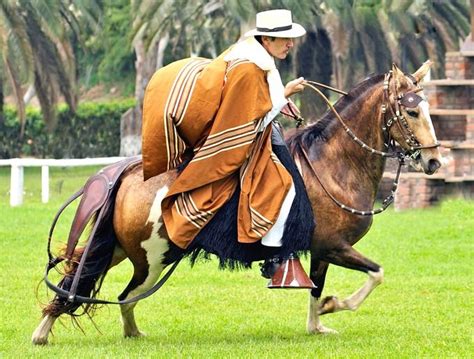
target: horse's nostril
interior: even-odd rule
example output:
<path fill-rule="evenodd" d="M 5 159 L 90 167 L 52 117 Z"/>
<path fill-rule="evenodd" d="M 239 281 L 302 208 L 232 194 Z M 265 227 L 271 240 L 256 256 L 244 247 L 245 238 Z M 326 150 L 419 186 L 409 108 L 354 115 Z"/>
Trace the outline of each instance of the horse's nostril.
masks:
<path fill-rule="evenodd" d="M 431 174 L 435 172 L 441 167 L 441 162 L 436 159 L 430 159 L 428 163 L 428 169 Z"/>

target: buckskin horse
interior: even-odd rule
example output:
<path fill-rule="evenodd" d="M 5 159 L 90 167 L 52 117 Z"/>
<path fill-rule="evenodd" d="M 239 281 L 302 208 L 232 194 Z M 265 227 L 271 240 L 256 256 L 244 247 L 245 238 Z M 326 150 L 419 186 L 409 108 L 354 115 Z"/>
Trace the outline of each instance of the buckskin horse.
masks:
<path fill-rule="evenodd" d="M 428 174 L 432 174 L 441 166 L 441 158 L 426 99 L 419 84 L 429 69 L 430 63 L 426 62 L 412 75 L 406 75 L 394 65 L 387 74 L 370 77 L 359 84 L 336 103 L 334 113 L 329 111 L 321 120 L 303 129 L 297 130 L 286 142 L 302 175 L 317 221 L 311 245 L 310 277 L 317 288 L 311 290 L 307 328 L 309 333 L 330 333 L 335 331 L 322 325 L 319 318 L 323 314 L 346 310 L 356 310 L 383 278 L 383 268 L 351 247 L 366 234 L 372 223 L 373 215 L 383 210 L 372 210 L 387 157 L 410 158 L 412 164 Z M 132 262 L 134 269 L 133 277 L 119 298 L 122 302 L 121 311 L 124 336 L 129 337 L 141 336 L 134 317 L 135 303 L 127 303 L 127 299 L 142 295 L 153 287 L 165 267 L 175 263 L 184 253 L 168 239 L 161 217 L 161 202 L 178 171 L 170 171 L 144 182 L 140 162 L 127 169 L 120 177 L 117 190 L 113 193 L 104 215 L 97 224 L 98 228 L 93 239 L 99 248 L 85 261 L 84 274 L 76 285 L 79 293 L 93 298 L 105 275 L 110 268 L 127 258 Z M 365 284 L 345 300 L 332 296 L 320 300 L 329 263 L 367 273 L 368 278 Z M 43 319 L 32 335 L 34 344 L 46 344 L 54 322 L 62 314 L 72 314 L 81 305 L 57 295 L 43 311 Z M 72 261 L 60 285 L 64 288 L 77 269 L 77 262 Z M 76 249 L 73 259 L 80 260 L 83 249 Z M 395 155 L 391 144 L 398 143 L 399 152 Z"/>

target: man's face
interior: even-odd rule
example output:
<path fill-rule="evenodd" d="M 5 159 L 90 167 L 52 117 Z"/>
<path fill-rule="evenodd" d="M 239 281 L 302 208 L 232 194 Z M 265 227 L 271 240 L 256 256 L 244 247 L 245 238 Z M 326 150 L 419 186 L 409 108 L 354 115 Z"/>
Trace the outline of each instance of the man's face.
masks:
<path fill-rule="evenodd" d="M 263 46 L 267 51 L 270 55 L 281 60 L 286 58 L 291 48 L 294 46 L 292 38 L 271 38 L 263 35 L 262 40 Z"/>

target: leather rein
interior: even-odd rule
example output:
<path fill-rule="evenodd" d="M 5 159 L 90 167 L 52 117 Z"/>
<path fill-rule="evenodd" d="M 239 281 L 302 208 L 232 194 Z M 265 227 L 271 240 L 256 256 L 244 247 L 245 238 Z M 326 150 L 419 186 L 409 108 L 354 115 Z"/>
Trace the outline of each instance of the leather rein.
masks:
<path fill-rule="evenodd" d="M 389 89 L 390 80 L 394 74 L 390 71 L 384 76 L 383 89 L 383 95 L 384 103 L 382 106 L 381 116 L 384 116 L 384 124 L 382 128 L 384 136 L 388 141 L 384 144 L 388 148 L 394 148 L 394 141 L 391 139 L 390 132 L 391 125 L 397 124 L 399 130 L 409 148 L 398 151 L 385 152 L 375 149 L 368 145 L 356 136 L 352 130 L 348 127 L 340 115 L 328 99 L 317 87 L 322 87 L 344 95 L 349 95 L 345 92 L 314 81 L 305 81 L 303 85 L 312 89 L 321 96 L 343 127 L 345 131 L 350 137 L 354 141 L 365 150 L 385 158 L 396 158 L 398 161 L 398 166 L 395 178 L 389 195 L 384 199 L 380 208 L 369 210 L 359 210 L 351 207 L 344 204 L 336 198 L 327 190 L 317 172 L 312 164 L 306 151 L 302 145 L 298 143 L 299 148 L 312 173 L 316 178 L 324 191 L 338 207 L 346 211 L 355 214 L 363 216 L 370 216 L 384 212 L 393 202 L 398 185 L 401 169 L 405 164 L 406 159 L 414 159 L 418 157 L 421 149 L 435 148 L 441 145 L 437 142 L 429 145 L 421 145 L 406 120 L 401 113 L 400 107 L 411 108 L 416 108 L 423 98 L 415 93 L 423 90 L 423 87 L 418 86 L 417 81 L 412 75 L 405 75 L 418 87 L 413 91 L 408 92 L 404 94 L 398 94 L 395 88 L 395 103 L 391 104 Z M 304 119 L 294 113 L 298 128 L 303 123 Z M 387 110 L 390 110 L 392 116 L 387 120 L 386 116 Z"/>

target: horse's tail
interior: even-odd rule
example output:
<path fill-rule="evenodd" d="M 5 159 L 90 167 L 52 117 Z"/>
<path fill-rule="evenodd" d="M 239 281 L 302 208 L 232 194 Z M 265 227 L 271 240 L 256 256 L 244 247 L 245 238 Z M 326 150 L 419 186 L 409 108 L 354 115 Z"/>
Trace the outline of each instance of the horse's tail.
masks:
<path fill-rule="evenodd" d="M 95 298 L 99 292 L 104 279 L 110 266 L 117 241 L 116 235 L 113 226 L 113 215 L 117 190 L 114 190 L 105 204 L 104 213 L 95 233 L 94 237 L 89 239 L 92 243 L 87 255 L 82 272 L 79 279 L 76 294 L 81 296 Z M 75 316 L 86 314 L 91 315 L 96 306 L 92 304 L 87 304 L 83 306 L 84 312 L 75 315 L 75 311 L 83 304 L 75 302 L 71 303 L 65 298 L 57 296 L 43 309 L 43 316 L 49 315 L 55 317 L 64 313 Z M 57 286 L 69 292 L 85 247 L 79 247 L 75 249 L 72 259 L 65 267 L 64 276 Z M 97 220 L 97 215 L 91 222 L 91 229 Z"/>

